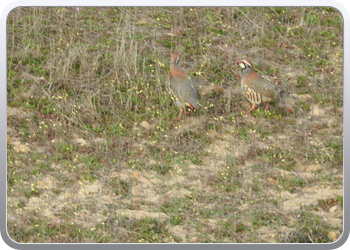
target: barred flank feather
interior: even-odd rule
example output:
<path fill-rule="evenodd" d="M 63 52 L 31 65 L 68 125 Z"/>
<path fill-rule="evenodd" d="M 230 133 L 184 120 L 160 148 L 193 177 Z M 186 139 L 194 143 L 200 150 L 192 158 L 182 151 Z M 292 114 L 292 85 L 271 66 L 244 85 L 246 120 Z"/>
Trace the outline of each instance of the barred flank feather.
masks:
<path fill-rule="evenodd" d="M 255 104 L 260 104 L 262 101 L 262 95 L 260 93 L 256 92 L 252 89 L 247 86 L 244 86 L 244 94 L 249 101 Z"/>

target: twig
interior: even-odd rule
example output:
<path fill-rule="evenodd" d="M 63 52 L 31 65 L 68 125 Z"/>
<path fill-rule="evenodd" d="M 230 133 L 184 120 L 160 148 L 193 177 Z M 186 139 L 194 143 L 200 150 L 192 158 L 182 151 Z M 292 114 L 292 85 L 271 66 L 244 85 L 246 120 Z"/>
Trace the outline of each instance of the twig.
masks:
<path fill-rule="evenodd" d="M 235 9 L 236 9 L 242 13 L 246 18 L 256 26 L 263 32 L 265 31 L 252 20 L 242 11 L 238 8 L 236 6 Z"/>
<path fill-rule="evenodd" d="M 312 239 L 309 235 L 308 233 L 308 236 L 311 242 L 314 243 Z"/>

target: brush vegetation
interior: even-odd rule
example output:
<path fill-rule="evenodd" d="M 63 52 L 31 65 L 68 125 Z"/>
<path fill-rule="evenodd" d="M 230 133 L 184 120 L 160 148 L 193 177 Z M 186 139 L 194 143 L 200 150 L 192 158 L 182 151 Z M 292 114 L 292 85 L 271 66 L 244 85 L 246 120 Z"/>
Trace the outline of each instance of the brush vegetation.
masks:
<path fill-rule="evenodd" d="M 215 242 L 225 243 L 278 242 L 308 242 L 327 243 L 335 241 L 342 235 L 343 213 L 343 18 L 335 8 L 254 8 L 217 7 L 209 8 L 152 8 L 93 8 L 30 7 L 13 9 L 7 17 L 7 228 L 9 236 L 16 242 L 89 243 L 134 243 Z M 250 57 L 257 72 L 268 78 L 286 93 L 281 101 L 271 103 L 267 112 L 262 105 L 248 115 L 243 114 L 251 105 L 240 92 L 240 69 L 235 62 L 245 56 Z M 169 53 L 180 52 L 180 65 L 191 77 L 197 86 L 201 108 L 177 121 L 178 111 L 166 89 L 170 62 Z"/>

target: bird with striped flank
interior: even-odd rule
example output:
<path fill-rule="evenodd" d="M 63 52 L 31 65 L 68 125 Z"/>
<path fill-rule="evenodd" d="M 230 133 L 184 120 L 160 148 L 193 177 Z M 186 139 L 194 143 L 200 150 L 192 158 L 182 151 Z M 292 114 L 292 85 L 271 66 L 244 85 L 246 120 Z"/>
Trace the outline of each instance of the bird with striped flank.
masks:
<path fill-rule="evenodd" d="M 274 85 L 265 79 L 255 72 L 253 65 L 249 58 L 238 60 L 237 63 L 241 68 L 241 88 L 244 96 L 252 103 L 252 107 L 247 111 L 243 111 L 243 113 L 248 113 L 252 111 L 258 105 L 262 103 L 266 103 L 265 111 L 269 109 L 268 108 L 269 102 L 273 101 L 279 98 L 281 91 L 276 89 Z"/>
<path fill-rule="evenodd" d="M 176 120 L 180 120 L 184 110 L 187 108 L 190 110 L 195 109 L 199 109 L 200 106 L 197 102 L 197 94 L 195 86 L 193 82 L 186 72 L 183 71 L 179 66 L 179 54 L 175 52 L 171 57 L 171 68 L 169 74 L 168 86 L 171 97 L 176 105 L 180 110 L 179 116 Z M 188 114 L 190 113 L 185 113 Z"/>

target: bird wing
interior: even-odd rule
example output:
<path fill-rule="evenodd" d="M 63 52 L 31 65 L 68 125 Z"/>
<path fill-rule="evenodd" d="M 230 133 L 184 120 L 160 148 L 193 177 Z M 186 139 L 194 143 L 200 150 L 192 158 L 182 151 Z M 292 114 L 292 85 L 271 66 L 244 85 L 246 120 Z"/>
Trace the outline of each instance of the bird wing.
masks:
<path fill-rule="evenodd" d="M 196 90 L 194 84 L 190 78 L 174 77 L 172 77 L 170 81 L 170 87 L 173 91 L 179 101 L 186 104 L 187 103 L 194 107 L 194 108 L 198 109 L 199 107 L 197 103 L 197 97 Z"/>
<path fill-rule="evenodd" d="M 277 99 L 279 96 L 279 91 L 277 91 L 274 85 L 267 80 L 258 75 L 256 75 L 256 77 L 251 78 L 249 82 L 249 87 L 253 89 L 255 91 L 263 95 L 264 96 L 273 100 Z"/>

